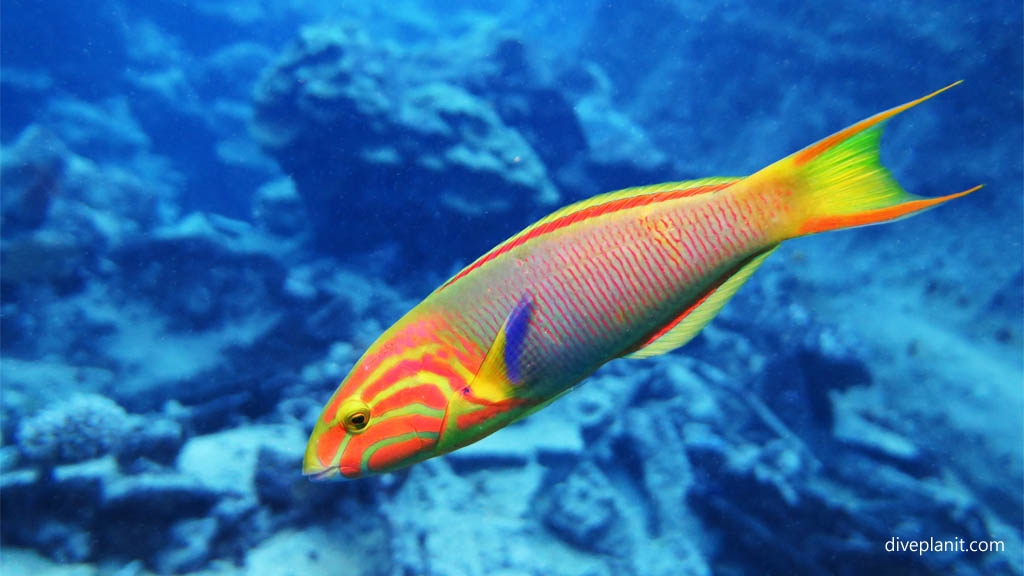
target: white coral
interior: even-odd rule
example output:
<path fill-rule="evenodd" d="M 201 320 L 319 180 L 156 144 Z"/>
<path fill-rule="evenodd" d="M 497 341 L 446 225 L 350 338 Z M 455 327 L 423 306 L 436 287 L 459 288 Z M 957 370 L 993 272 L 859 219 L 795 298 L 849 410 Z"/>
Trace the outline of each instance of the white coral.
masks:
<path fill-rule="evenodd" d="M 54 465 L 77 462 L 109 454 L 116 449 L 129 424 L 129 415 L 117 403 L 105 397 L 93 394 L 82 394 L 43 410 L 21 422 L 17 435 L 19 448 L 27 459 L 38 463 Z"/>

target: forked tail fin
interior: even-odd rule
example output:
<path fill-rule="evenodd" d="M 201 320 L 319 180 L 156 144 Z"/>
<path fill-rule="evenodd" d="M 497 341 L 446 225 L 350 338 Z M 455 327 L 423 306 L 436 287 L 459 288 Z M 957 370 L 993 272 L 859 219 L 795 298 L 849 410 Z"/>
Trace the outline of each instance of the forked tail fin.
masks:
<path fill-rule="evenodd" d="M 935 198 L 920 197 L 904 191 L 879 160 L 879 145 L 884 121 L 961 83 L 957 82 L 931 94 L 870 117 L 828 137 L 764 169 L 750 179 L 764 178 L 774 182 L 785 182 L 792 195 L 791 200 L 795 220 L 794 237 L 837 229 L 869 225 L 903 218 L 975 191 L 981 186 L 962 192 Z"/>

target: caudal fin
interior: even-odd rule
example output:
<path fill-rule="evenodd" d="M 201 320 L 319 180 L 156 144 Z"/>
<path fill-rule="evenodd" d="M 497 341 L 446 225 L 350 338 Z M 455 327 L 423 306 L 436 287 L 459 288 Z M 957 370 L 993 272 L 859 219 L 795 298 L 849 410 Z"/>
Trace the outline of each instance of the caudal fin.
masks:
<path fill-rule="evenodd" d="M 830 136 L 770 166 L 751 178 L 761 177 L 775 181 L 784 181 L 792 192 L 791 202 L 796 218 L 795 237 L 831 230 L 869 225 L 903 218 L 975 191 L 981 186 L 962 192 L 935 198 L 920 197 L 904 191 L 879 160 L 879 145 L 884 121 L 960 83 L 956 82 L 929 95 L 875 115 Z"/>

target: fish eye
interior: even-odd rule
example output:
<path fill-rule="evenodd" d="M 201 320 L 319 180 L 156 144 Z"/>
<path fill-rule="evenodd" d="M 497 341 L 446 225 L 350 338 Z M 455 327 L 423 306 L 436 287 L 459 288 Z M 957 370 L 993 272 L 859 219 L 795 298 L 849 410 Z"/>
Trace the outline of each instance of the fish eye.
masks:
<path fill-rule="evenodd" d="M 341 421 L 346 430 L 351 433 L 358 433 L 364 430 L 370 422 L 370 415 L 369 408 L 363 402 L 354 400 L 344 403 L 338 412 L 342 415 Z"/>

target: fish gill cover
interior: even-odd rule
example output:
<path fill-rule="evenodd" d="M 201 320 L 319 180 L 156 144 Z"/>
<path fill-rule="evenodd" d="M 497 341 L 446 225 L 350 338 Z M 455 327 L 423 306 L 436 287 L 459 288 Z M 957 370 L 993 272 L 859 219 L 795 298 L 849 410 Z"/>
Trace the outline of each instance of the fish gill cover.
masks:
<path fill-rule="evenodd" d="M 469 2 L 458 7 L 413 1 L 343 5 L 276 0 L 193 3 L 6 1 L 0 19 L 0 304 L 0 571 L 6 574 L 566 574 L 1022 574 L 1022 283 L 1022 28 L 1020 3 L 822 3 L 632 2 L 607 3 Z M 486 250 L 559 206 L 611 189 L 687 178 L 746 175 L 860 118 L 961 79 L 965 83 L 890 123 L 882 157 L 908 191 L 934 197 L 985 183 L 984 191 L 904 223 L 792 241 L 779 250 L 702 334 L 680 351 L 651 360 L 614 362 L 550 408 L 469 447 L 396 473 L 346 483 L 312 484 L 301 476 L 302 451 L 323 402 L 373 340 L 427 293 Z M 1002 541 L 1003 552 L 900 552 L 894 541 Z"/>

